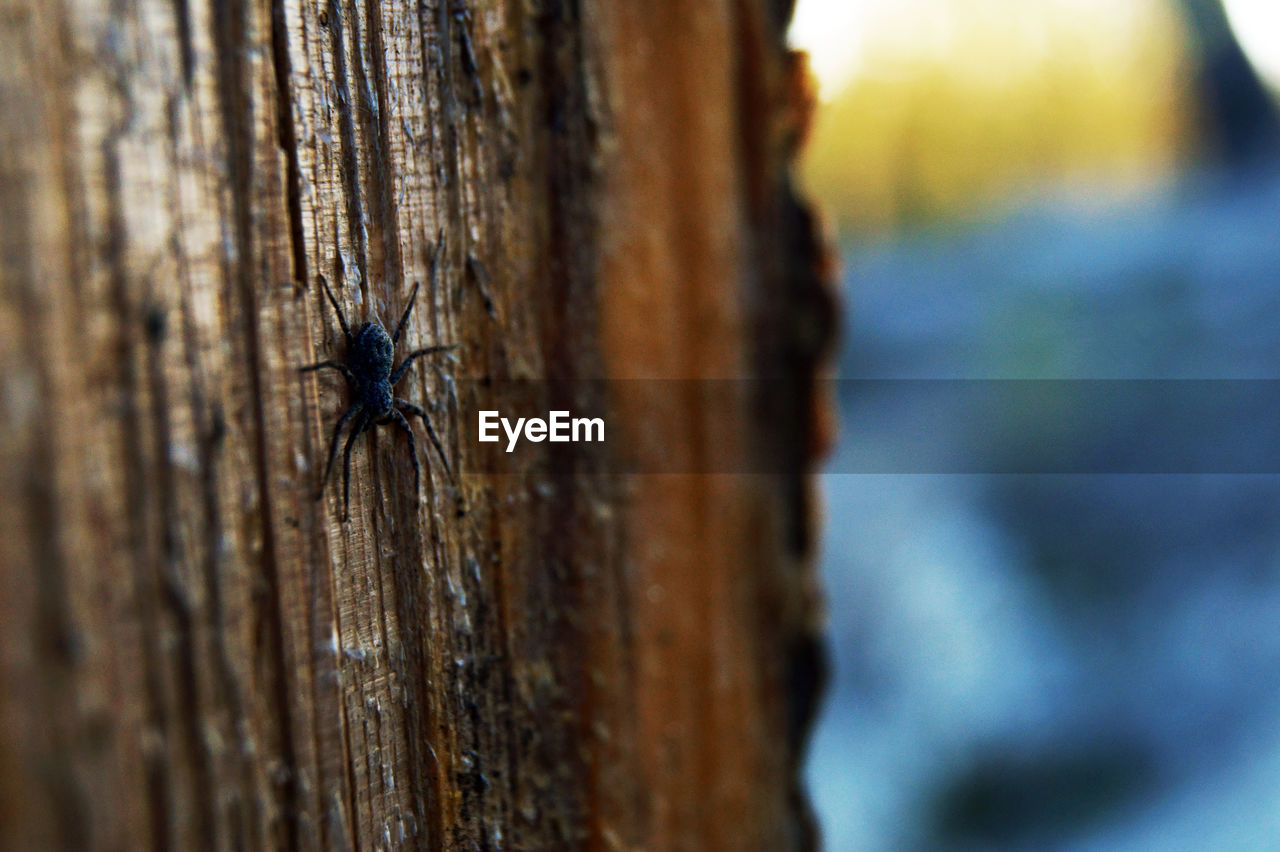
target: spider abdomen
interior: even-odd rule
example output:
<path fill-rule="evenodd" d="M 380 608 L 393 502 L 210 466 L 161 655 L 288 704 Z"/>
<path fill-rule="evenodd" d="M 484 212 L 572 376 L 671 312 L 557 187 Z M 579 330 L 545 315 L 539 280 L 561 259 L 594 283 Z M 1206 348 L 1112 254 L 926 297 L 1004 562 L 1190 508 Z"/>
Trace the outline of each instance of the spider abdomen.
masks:
<path fill-rule="evenodd" d="M 380 373 L 384 376 L 389 375 L 393 362 L 394 344 L 390 337 L 378 323 L 367 322 L 355 333 L 349 355 L 349 362 L 353 368 L 370 369 L 370 375 Z"/>

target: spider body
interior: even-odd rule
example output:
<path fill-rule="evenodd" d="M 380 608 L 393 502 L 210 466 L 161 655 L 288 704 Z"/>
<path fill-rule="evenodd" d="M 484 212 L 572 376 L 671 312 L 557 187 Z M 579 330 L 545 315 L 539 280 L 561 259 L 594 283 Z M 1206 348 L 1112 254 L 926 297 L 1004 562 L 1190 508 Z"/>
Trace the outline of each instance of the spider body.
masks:
<path fill-rule="evenodd" d="M 367 321 L 354 335 L 348 355 L 347 365 L 355 379 L 353 386 L 359 393 L 359 401 L 366 411 L 378 417 L 385 417 L 390 413 L 393 403 L 390 379 L 394 361 L 394 342 L 379 324 Z"/>
<path fill-rule="evenodd" d="M 350 456 L 356 439 L 374 426 L 393 424 L 404 430 L 408 437 L 416 481 L 420 483 L 421 476 L 414 437 L 404 413 L 421 417 L 429 437 L 447 472 L 451 472 L 439 440 L 428 415 L 422 408 L 394 395 L 394 386 L 401 380 L 413 361 L 422 356 L 451 350 L 454 346 L 435 346 L 413 351 L 397 367 L 394 362 L 394 349 L 414 305 L 418 289 L 415 285 L 406 308 L 393 334 L 389 335 L 378 321 L 367 321 L 353 333 L 324 276 L 318 276 L 342 328 L 348 347 L 346 362 L 324 361 L 300 368 L 302 373 L 328 368 L 341 372 L 346 379 L 352 395 L 352 403 L 339 419 L 333 431 L 325 473 L 316 497 L 322 497 L 336 459 L 342 432 L 348 422 L 355 419 L 343 451 L 344 464 L 343 487 L 344 521 L 349 517 Z"/>

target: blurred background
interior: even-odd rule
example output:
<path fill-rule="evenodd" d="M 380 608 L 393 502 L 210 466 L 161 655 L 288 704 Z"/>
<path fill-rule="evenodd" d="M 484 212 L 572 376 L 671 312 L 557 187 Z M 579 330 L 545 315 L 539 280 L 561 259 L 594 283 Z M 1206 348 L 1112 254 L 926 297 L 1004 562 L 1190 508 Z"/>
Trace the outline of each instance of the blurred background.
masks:
<path fill-rule="evenodd" d="M 809 53 L 823 100 L 802 172 L 807 191 L 823 203 L 840 248 L 846 313 L 840 375 L 860 379 L 1280 379 L 1280 2 L 1261 0 L 799 0 L 790 39 Z M 809 754 L 808 781 L 830 849 L 1280 849 L 1280 477 L 1268 475 L 942 475 L 826 475 L 825 572 L 834 678 Z M 909 428 L 911 411 L 844 393 L 845 431 L 830 471 Z M 1069 440 L 1108 442 L 1104 419 Z"/>

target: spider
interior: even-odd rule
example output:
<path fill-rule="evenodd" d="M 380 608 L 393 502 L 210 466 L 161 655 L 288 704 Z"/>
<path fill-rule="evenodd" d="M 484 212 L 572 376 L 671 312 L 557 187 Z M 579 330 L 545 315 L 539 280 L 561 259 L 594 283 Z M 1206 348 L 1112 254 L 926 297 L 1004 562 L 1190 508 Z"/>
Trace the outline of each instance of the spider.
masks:
<path fill-rule="evenodd" d="M 343 373 L 354 401 L 338 421 L 333 431 L 324 477 L 316 496 L 317 501 L 322 498 L 334 465 L 343 428 L 354 417 L 355 421 L 344 448 L 343 503 L 343 521 L 349 519 L 350 458 L 355 439 L 375 425 L 395 424 L 405 431 L 408 437 L 416 482 L 420 485 L 420 469 L 414 436 L 404 412 L 420 417 L 447 473 L 452 476 L 447 459 L 427 412 L 421 407 L 393 395 L 393 390 L 416 358 L 453 349 L 453 345 L 439 345 L 412 351 L 398 366 L 394 366 L 394 350 L 414 305 L 419 285 L 415 283 L 409 302 L 393 334 L 389 336 L 378 320 L 367 321 L 353 334 L 324 276 L 318 275 L 325 293 L 337 316 L 347 343 L 347 358 L 345 363 L 328 360 L 299 368 L 304 373 L 329 368 Z"/>

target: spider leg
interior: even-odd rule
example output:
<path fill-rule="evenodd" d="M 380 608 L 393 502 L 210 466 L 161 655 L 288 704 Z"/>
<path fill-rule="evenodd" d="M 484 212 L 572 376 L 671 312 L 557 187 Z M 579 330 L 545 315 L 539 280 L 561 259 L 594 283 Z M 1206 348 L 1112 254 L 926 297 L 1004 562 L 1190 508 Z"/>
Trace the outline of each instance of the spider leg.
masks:
<path fill-rule="evenodd" d="M 419 287 L 419 282 L 415 282 L 408 304 L 392 336 L 393 344 L 398 342 L 405 324 L 414 306 Z"/>
<path fill-rule="evenodd" d="M 346 340 L 350 343 L 352 337 L 348 323 L 339 305 L 330 289 L 326 278 L 322 275 L 317 275 L 323 287 L 324 291 L 338 318 Z"/>
<path fill-rule="evenodd" d="M 437 434 L 426 411 L 420 407 L 401 398 L 394 398 L 394 404 L 397 410 L 396 414 L 402 416 L 399 411 L 406 411 L 419 417 L 423 420 L 429 438 L 441 460 L 446 471 L 452 480 L 453 476 L 449 463 Z"/>
<path fill-rule="evenodd" d="M 349 520 L 349 493 L 350 471 L 350 456 L 355 441 L 365 430 L 369 424 L 369 416 L 362 414 L 350 433 L 344 448 L 344 508 L 343 521 Z"/>
<path fill-rule="evenodd" d="M 415 474 L 415 481 L 417 488 L 421 490 L 421 477 L 420 466 L 417 456 L 415 439 L 408 421 L 400 411 L 393 409 L 383 422 L 395 424 L 405 431 L 408 437 L 412 462 Z"/>
<path fill-rule="evenodd" d="M 329 360 L 306 366 L 299 368 L 299 372 L 303 373 L 315 371 L 325 368 L 330 368 L 341 372 L 352 387 L 355 387 L 355 380 L 353 375 L 349 369 L 343 364 Z"/>
<path fill-rule="evenodd" d="M 452 345 L 440 345 L 417 350 L 410 353 L 400 365 L 394 370 L 389 379 L 389 383 L 393 386 L 398 383 L 414 360 L 422 356 L 450 350 L 457 348 Z"/>
<path fill-rule="evenodd" d="M 316 495 L 316 501 L 322 498 L 335 461 L 342 430 L 345 425 L 356 412 L 360 410 L 360 405 L 356 404 L 347 410 L 338 421 L 333 431 L 324 477 Z"/>

